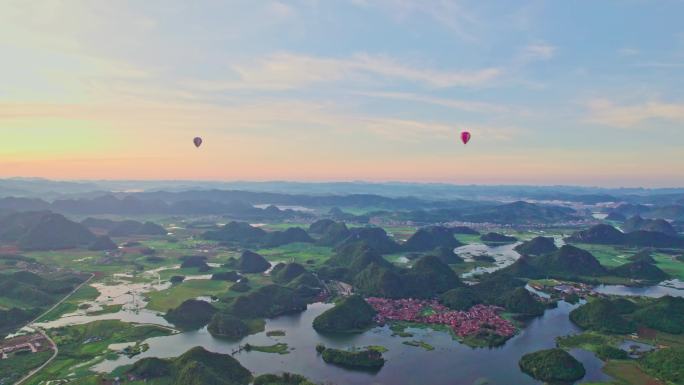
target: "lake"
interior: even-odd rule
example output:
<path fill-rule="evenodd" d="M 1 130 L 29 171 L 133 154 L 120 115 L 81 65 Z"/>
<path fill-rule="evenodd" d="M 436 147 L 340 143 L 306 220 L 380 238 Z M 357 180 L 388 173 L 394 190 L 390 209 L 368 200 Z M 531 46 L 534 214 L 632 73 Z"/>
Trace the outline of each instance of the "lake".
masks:
<path fill-rule="evenodd" d="M 286 356 L 253 351 L 237 353 L 234 357 L 255 374 L 289 371 L 307 376 L 315 382 L 330 382 L 340 385 L 382 384 L 393 385 L 411 384 L 454 385 L 467 385 L 487 383 L 491 385 L 524 385 L 541 384 L 518 370 L 518 361 L 522 355 L 537 350 L 555 347 L 555 337 L 579 332 L 578 328 L 569 322 L 568 313 L 577 306 L 560 301 L 558 308 L 549 310 L 541 317 L 531 320 L 523 330 L 501 347 L 490 349 L 474 349 L 453 340 L 449 334 L 428 329 L 407 329 L 415 335 L 410 338 L 393 337 L 388 327 L 377 327 L 359 335 L 324 336 L 317 333 L 311 326 L 313 319 L 333 305 L 321 303 L 312 304 L 303 313 L 283 316 L 267 320 L 266 330 L 284 330 L 287 334 L 282 337 L 267 337 L 265 331 L 243 339 L 239 344 L 270 345 L 280 342 L 288 343 L 292 351 Z M 209 350 L 222 353 L 230 353 L 237 349 L 238 343 L 213 338 L 205 329 L 146 340 L 151 349 L 132 359 L 122 356 L 115 360 L 103 361 L 92 368 L 97 371 L 108 372 L 119 366 L 132 363 L 143 357 L 175 357 L 195 346 L 202 346 Z M 330 347 L 345 348 L 353 346 L 381 345 L 389 349 L 384 355 L 387 360 L 385 367 L 376 372 L 353 371 L 326 364 L 315 351 L 315 346 L 320 343 Z M 587 373 L 583 381 L 605 381 L 611 378 L 601 372 L 602 362 L 591 353 L 580 350 L 570 352 L 586 365 Z M 435 347 L 432 352 L 418 347 L 405 346 L 402 341 L 421 340 Z"/>

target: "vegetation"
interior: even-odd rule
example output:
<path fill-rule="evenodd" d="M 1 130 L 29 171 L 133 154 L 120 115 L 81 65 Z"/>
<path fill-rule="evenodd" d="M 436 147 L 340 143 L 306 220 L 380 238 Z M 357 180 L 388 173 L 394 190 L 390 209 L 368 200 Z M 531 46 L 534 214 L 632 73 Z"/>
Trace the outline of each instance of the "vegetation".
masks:
<path fill-rule="evenodd" d="M 517 238 L 511 236 L 507 236 L 503 234 L 492 232 L 485 234 L 481 235 L 480 239 L 487 244 L 505 244 L 517 242 Z"/>
<path fill-rule="evenodd" d="M 289 354 L 289 349 L 288 344 L 284 343 L 277 343 L 277 344 L 266 346 L 260 346 L 248 344 L 244 344 L 244 349 L 249 352 L 250 351 L 256 351 L 265 353 L 284 354 Z"/>
<path fill-rule="evenodd" d="M 84 362 L 97 362 L 104 359 L 103 352 L 108 351 L 108 345 L 119 343 L 138 343 L 150 338 L 170 335 L 171 332 L 167 329 L 155 326 L 145 325 L 134 326 L 117 320 L 107 320 L 103 321 L 97 321 L 82 325 L 76 325 L 50 330 L 50 335 L 59 348 L 59 354 L 48 366 L 31 379 L 31 384 L 37 384 L 55 380 L 65 382 L 68 378 L 69 382 L 77 383 L 82 379 L 91 377 L 92 373 L 86 368 L 76 367 Z"/>
<path fill-rule="evenodd" d="M 253 385 L 315 385 L 309 381 L 305 377 L 298 375 L 285 372 L 280 376 L 272 374 L 268 374 L 257 376 L 254 380 Z"/>
<path fill-rule="evenodd" d="M 41 365 L 52 356 L 53 352 L 51 350 L 30 354 L 15 354 L 7 359 L 0 359 L 0 384 L 13 384 L 32 370 Z"/>
<path fill-rule="evenodd" d="M 318 345 L 317 349 L 326 363 L 334 364 L 340 366 L 351 369 L 379 369 L 384 365 L 385 361 L 381 352 L 369 348 L 354 350 L 343 350 L 328 348 Z"/>
<path fill-rule="evenodd" d="M 238 340 L 248 335 L 250 332 L 249 326 L 242 320 L 230 314 L 222 312 L 217 312 L 212 317 L 207 329 L 213 337 L 223 338 L 233 340 Z"/>
<path fill-rule="evenodd" d="M 542 315 L 546 309 L 545 305 L 535 299 L 534 295 L 530 293 L 527 289 L 520 287 L 512 292 L 506 299 L 505 304 L 506 309 L 510 312 L 530 317 Z"/>
<path fill-rule="evenodd" d="M 265 271 L 269 269 L 271 265 L 264 257 L 256 253 L 249 250 L 247 250 L 242 253 L 235 266 L 240 272 L 245 273 L 260 273 Z"/>
<path fill-rule="evenodd" d="M 523 255 L 529 255 L 529 256 L 550 254 L 558 250 L 556 246 L 553 238 L 547 237 L 538 236 L 515 247 L 515 250 L 519 253 Z"/>
<path fill-rule="evenodd" d="M 640 364 L 643 369 L 648 373 L 658 378 L 663 379 L 678 385 L 684 384 L 684 347 L 661 349 L 648 353 L 641 359 Z"/>
<path fill-rule="evenodd" d="M 543 350 L 524 355 L 519 362 L 519 366 L 523 372 L 538 380 L 548 382 L 572 382 L 581 379 L 585 374 L 585 369 L 583 365 L 563 349 L 555 349 Z"/>
<path fill-rule="evenodd" d="M 204 301 L 191 299 L 185 301 L 177 308 L 169 310 L 164 317 L 168 321 L 183 330 L 193 330 L 198 329 L 208 324 L 216 312 L 216 308 L 210 304 Z"/>
<path fill-rule="evenodd" d="M 644 259 L 624 264 L 615 268 L 611 269 L 610 274 L 615 276 L 641 280 L 655 282 L 660 282 L 669 278 L 669 275 L 647 260 Z"/>
<path fill-rule="evenodd" d="M 258 289 L 253 292 L 236 297 L 230 300 L 229 307 L 231 313 L 240 318 L 269 318 L 288 313 L 302 311 L 306 309 L 306 304 L 305 300 L 297 296 L 294 290 L 287 287 L 276 285 L 267 285 Z"/>
<path fill-rule="evenodd" d="M 636 330 L 636 324 L 632 321 L 627 319 L 624 315 L 634 311 L 636 305 L 630 301 L 625 299 L 609 300 L 611 299 L 597 299 L 579 307 L 570 313 L 570 317 L 571 321 L 583 329 L 616 334 L 625 334 L 630 333 Z"/>
<path fill-rule="evenodd" d="M 432 250 L 436 248 L 444 248 L 453 250 L 453 249 L 463 245 L 454 236 L 453 230 L 440 226 L 429 226 L 417 230 L 401 247 L 406 251 L 425 251 Z"/>
<path fill-rule="evenodd" d="M 645 326 L 660 331 L 673 334 L 679 334 L 684 333 L 684 298 L 667 296 L 655 299 L 643 299 L 638 304 L 624 298 L 614 299 L 598 299 L 590 302 L 570 312 L 570 320 L 584 329 L 609 333 L 622 334 L 634 332 L 640 326 Z"/>
<path fill-rule="evenodd" d="M 465 311 L 469 309 L 473 306 L 483 302 L 476 290 L 466 286 L 467 287 L 461 287 L 447 291 L 440 296 L 440 302 L 451 309 Z"/>
<path fill-rule="evenodd" d="M 135 378 L 147 381 L 156 380 L 167 380 L 172 385 L 246 385 L 252 381 L 252 374 L 230 355 L 209 352 L 201 347 L 194 347 L 179 357 L 171 359 L 147 358 L 138 361 L 126 372 Z"/>
<path fill-rule="evenodd" d="M 23 250 L 54 250 L 74 248 L 80 246 L 86 247 L 95 241 L 95 235 L 82 225 L 69 220 L 62 215 L 47 211 L 33 212 L 15 212 L 5 216 L 0 216 L 0 241 L 15 243 Z"/>
<path fill-rule="evenodd" d="M 281 284 L 286 284 L 290 282 L 301 275 L 307 273 L 306 268 L 300 264 L 296 263 L 289 263 L 287 264 L 281 263 L 276 265 L 271 272 L 274 282 Z"/>
<path fill-rule="evenodd" d="M 355 295 L 343 299 L 332 308 L 326 311 L 314 319 L 313 326 L 316 331 L 324 333 L 352 333 L 361 332 L 373 325 L 373 318 L 377 312 L 360 296 Z"/>
<path fill-rule="evenodd" d="M 409 341 L 404 341 L 401 343 L 408 346 L 419 347 L 420 347 L 428 351 L 431 351 L 435 349 L 433 346 L 423 341 L 416 340 L 413 340 Z"/>

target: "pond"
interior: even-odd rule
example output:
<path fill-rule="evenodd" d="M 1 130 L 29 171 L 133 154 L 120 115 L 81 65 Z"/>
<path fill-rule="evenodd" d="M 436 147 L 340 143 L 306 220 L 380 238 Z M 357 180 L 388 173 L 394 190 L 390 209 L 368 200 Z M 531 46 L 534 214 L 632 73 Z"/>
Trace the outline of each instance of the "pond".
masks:
<path fill-rule="evenodd" d="M 479 274 L 492 272 L 508 266 L 514 263 L 520 256 L 514 249 L 520 242 L 498 246 L 489 246 L 481 243 L 467 245 L 456 248 L 454 252 L 466 261 L 472 262 L 476 256 L 490 256 L 495 259 L 494 266 L 486 267 L 478 267 L 468 272 L 461 275 L 464 278 L 468 278 Z"/>
<path fill-rule="evenodd" d="M 541 383 L 519 371 L 518 361 L 523 354 L 554 347 L 556 337 L 580 332 L 570 321 L 567 314 L 577 306 L 560 301 L 558 308 L 549 310 L 541 317 L 531 320 L 523 330 L 501 347 L 490 349 L 474 349 L 453 340 L 449 334 L 428 329 L 407 329 L 415 336 L 408 338 L 393 337 L 387 326 L 377 327 L 362 334 L 329 336 L 320 335 L 311 326 L 313 319 L 332 305 L 321 303 L 312 304 L 302 313 L 278 317 L 267 321 L 266 330 L 283 330 L 287 335 L 280 337 L 268 337 L 264 332 L 247 337 L 238 343 L 213 338 L 206 329 L 147 340 L 149 350 L 131 359 L 123 356 L 97 364 L 93 369 L 100 372 L 109 372 L 118 366 L 132 363 L 143 357 L 171 357 L 178 356 L 194 346 L 201 346 L 214 352 L 231 353 L 238 349 L 239 344 L 272 345 L 279 342 L 287 343 L 292 350 L 286 355 L 269 354 L 255 351 L 238 353 L 234 355 L 243 365 L 256 374 L 287 371 L 302 374 L 319 383 L 328 382 L 353 385 L 370 384 L 405 385 L 422 383 L 436 385 L 468 385 L 486 382 L 491 385 L 528 385 Z M 388 362 L 382 369 L 374 373 L 348 370 L 324 363 L 314 348 L 320 342 L 330 347 L 345 348 L 356 346 L 380 345 L 389 349 L 384 355 Z M 591 353 L 580 350 L 570 352 L 586 366 L 587 374 L 582 381 L 604 381 L 611 379 L 601 371 L 602 363 Z M 419 340 L 434 346 L 435 350 L 427 351 L 419 347 L 405 346 L 402 341 Z"/>
<path fill-rule="evenodd" d="M 663 281 L 659 285 L 639 287 L 634 286 L 614 285 L 599 285 L 594 287 L 594 291 L 598 293 L 609 295 L 634 296 L 642 296 L 656 298 L 662 297 L 667 295 L 675 297 L 684 297 L 684 282 L 674 279 L 676 280 Z"/>

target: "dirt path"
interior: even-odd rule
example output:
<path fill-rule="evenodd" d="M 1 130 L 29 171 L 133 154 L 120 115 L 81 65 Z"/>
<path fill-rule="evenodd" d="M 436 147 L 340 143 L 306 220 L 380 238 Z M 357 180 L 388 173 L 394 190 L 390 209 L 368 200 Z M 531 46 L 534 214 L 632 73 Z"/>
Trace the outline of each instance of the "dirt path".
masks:
<path fill-rule="evenodd" d="M 57 357 L 59 350 L 56 344 L 45 331 L 37 327 L 30 326 L 55 309 L 74 294 L 77 291 L 90 282 L 96 275 L 91 272 L 91 276 L 58 302 L 26 325 L 25 327 L 31 327 L 44 336 L 44 338 L 50 342 L 54 353 L 48 360 L 39 367 L 33 370 L 14 384 L 15 385 L 20 385 L 24 383 L 37 373 L 46 367 Z"/>

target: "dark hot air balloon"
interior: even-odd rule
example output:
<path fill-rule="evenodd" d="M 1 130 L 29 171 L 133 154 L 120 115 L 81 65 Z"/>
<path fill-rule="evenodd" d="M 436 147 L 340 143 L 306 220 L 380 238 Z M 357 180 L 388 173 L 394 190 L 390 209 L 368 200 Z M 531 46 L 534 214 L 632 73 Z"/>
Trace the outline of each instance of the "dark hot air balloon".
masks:
<path fill-rule="evenodd" d="M 461 131 L 461 139 L 464 145 L 468 143 L 471 138 L 471 134 L 467 131 L 463 131 L 462 133 Z"/>
<path fill-rule="evenodd" d="M 203 141 L 201 137 L 195 137 L 193 140 L 194 145 L 198 148 L 200 147 Z"/>

